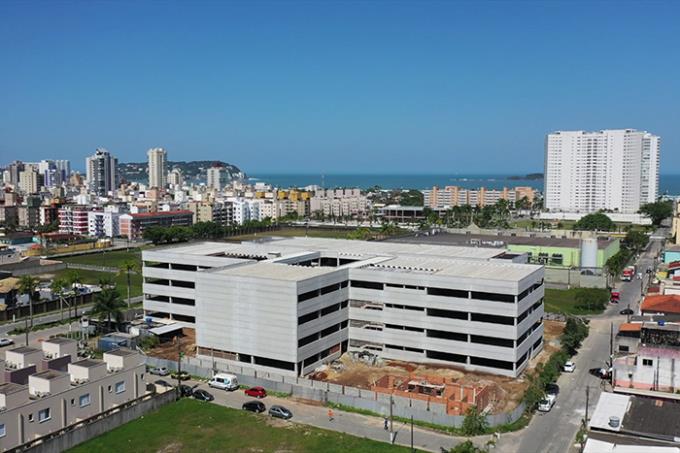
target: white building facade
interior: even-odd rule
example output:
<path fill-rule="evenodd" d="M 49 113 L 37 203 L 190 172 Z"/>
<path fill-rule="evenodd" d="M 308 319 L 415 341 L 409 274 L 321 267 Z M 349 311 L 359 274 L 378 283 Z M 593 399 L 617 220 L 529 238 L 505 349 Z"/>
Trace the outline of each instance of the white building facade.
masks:
<path fill-rule="evenodd" d="M 335 359 L 348 350 L 367 351 L 383 358 L 420 363 L 432 363 L 509 376 L 518 376 L 543 346 L 543 267 L 521 263 L 527 257 L 508 255 L 505 250 L 305 238 L 295 238 L 243 244 L 204 243 L 143 252 L 144 308 L 147 316 L 176 321 L 196 329 L 197 354 L 244 363 L 256 368 L 300 375 L 308 374 L 321 364 Z"/>
<path fill-rule="evenodd" d="M 625 213 L 636 213 L 642 204 L 654 202 L 658 195 L 660 137 L 647 132 L 630 129 L 604 130 L 595 132 L 575 131 L 559 131 L 549 134 L 546 139 L 545 160 L 545 208 L 551 211 L 557 211 L 587 213 L 603 210 Z"/>
<path fill-rule="evenodd" d="M 167 152 L 162 148 L 152 148 L 147 151 L 148 161 L 149 187 L 154 188 L 164 188 L 167 184 Z"/>

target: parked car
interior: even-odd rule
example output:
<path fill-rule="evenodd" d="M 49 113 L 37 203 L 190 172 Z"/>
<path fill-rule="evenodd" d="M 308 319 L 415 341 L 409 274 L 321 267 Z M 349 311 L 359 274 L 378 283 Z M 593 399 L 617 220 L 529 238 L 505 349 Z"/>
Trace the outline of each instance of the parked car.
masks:
<path fill-rule="evenodd" d="M 626 309 L 622 309 L 619 313 L 623 315 L 633 315 L 634 313 L 634 311 L 630 308 L 624 308 Z"/>
<path fill-rule="evenodd" d="M 232 374 L 218 373 L 213 376 L 213 378 L 207 384 L 212 388 L 216 388 L 229 391 L 238 389 L 239 387 L 238 381 L 236 376 Z"/>
<path fill-rule="evenodd" d="M 253 412 L 260 413 L 264 412 L 266 410 L 266 406 L 262 402 L 253 400 L 254 401 L 249 401 L 245 403 L 242 405 L 242 409 L 245 410 Z"/>
<path fill-rule="evenodd" d="M 572 361 L 568 361 L 564 364 L 563 368 L 563 371 L 566 372 L 573 373 L 575 370 L 575 363 Z"/>
<path fill-rule="evenodd" d="M 282 406 L 276 405 L 274 405 L 270 407 L 269 411 L 269 415 L 276 418 L 288 419 L 292 418 L 293 415 L 291 411 L 286 408 Z"/>
<path fill-rule="evenodd" d="M 542 400 L 538 402 L 538 411 L 543 412 L 549 412 L 552 408 L 556 402 L 557 396 L 552 394 L 546 394 Z"/>
<path fill-rule="evenodd" d="M 164 380 L 157 380 L 153 383 L 164 387 L 172 387 L 172 385 L 166 381 Z"/>
<path fill-rule="evenodd" d="M 0 347 L 2 347 L 14 344 L 14 342 L 12 339 L 8 338 L 0 338 Z"/>
<path fill-rule="evenodd" d="M 263 398 L 267 396 L 267 392 L 264 388 L 259 386 L 255 386 L 245 390 L 245 394 L 252 397 L 259 398 Z"/>
<path fill-rule="evenodd" d="M 183 371 L 179 372 L 181 373 L 173 372 L 171 374 L 171 378 L 176 379 L 178 379 L 178 377 L 180 381 L 185 380 L 189 380 L 191 376 L 187 372 Z"/>
<path fill-rule="evenodd" d="M 187 385 L 183 384 L 179 385 L 180 396 L 184 397 L 188 397 L 193 395 L 193 388 Z"/>
<path fill-rule="evenodd" d="M 214 396 L 205 390 L 199 389 L 193 391 L 193 397 L 198 400 L 205 401 L 212 401 L 214 400 Z"/>
<path fill-rule="evenodd" d="M 160 376 L 166 376 L 171 373 L 169 371 L 166 367 L 151 367 L 148 373 Z"/>

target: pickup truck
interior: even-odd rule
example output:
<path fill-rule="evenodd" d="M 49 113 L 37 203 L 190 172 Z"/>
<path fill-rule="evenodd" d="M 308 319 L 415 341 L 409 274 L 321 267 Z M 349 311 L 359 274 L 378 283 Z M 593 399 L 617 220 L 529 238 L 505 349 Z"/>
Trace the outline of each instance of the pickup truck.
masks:
<path fill-rule="evenodd" d="M 556 394 L 546 394 L 542 400 L 538 402 L 538 411 L 543 412 L 549 412 L 552 408 L 556 402 L 557 396 Z"/>

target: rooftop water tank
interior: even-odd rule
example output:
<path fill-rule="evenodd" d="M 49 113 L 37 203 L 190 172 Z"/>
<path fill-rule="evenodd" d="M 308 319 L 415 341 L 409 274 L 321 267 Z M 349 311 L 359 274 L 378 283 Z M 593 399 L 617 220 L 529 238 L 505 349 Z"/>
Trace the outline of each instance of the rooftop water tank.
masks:
<path fill-rule="evenodd" d="M 597 267 L 597 258 L 598 246 L 596 238 L 585 238 L 581 240 L 581 251 L 580 268 L 593 268 Z"/>

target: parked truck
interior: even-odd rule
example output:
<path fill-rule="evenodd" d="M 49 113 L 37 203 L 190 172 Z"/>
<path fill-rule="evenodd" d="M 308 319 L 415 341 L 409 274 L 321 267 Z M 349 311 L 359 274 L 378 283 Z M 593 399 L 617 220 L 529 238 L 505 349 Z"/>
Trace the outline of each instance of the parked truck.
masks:
<path fill-rule="evenodd" d="M 632 281 L 635 276 L 636 272 L 636 266 L 632 265 L 631 266 L 627 266 L 623 271 L 621 278 L 622 281 Z"/>

